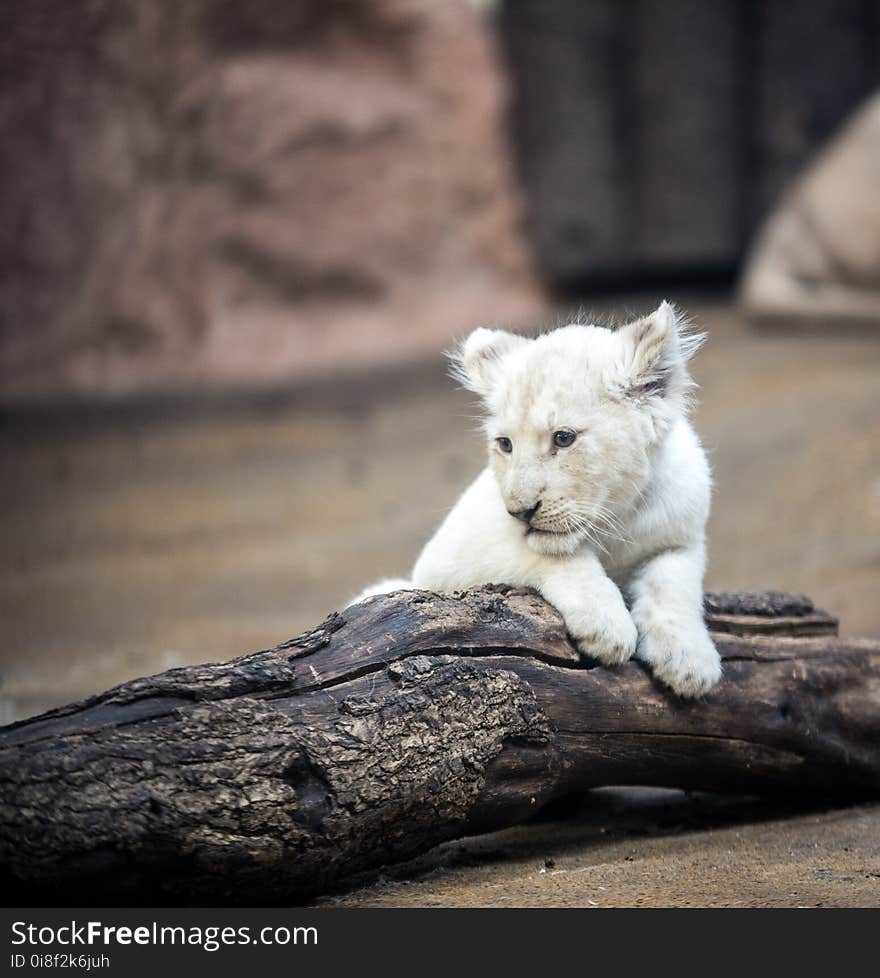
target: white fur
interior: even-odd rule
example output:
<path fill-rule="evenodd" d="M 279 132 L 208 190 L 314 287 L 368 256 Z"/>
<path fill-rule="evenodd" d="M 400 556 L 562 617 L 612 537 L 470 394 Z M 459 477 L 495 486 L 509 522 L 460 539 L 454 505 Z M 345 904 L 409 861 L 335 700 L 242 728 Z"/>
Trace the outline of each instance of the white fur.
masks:
<path fill-rule="evenodd" d="M 690 381 L 686 362 L 701 343 L 667 302 L 652 314 L 616 330 L 574 323 L 532 339 L 485 328 L 472 333 L 455 357 L 455 374 L 484 400 L 490 464 L 462 496 L 419 556 L 409 581 L 380 582 L 358 598 L 407 587 L 447 593 L 492 582 L 533 587 L 560 611 L 581 652 L 613 665 L 637 655 L 680 696 L 700 696 L 721 678 L 720 660 L 703 621 L 702 586 L 705 564 L 705 526 L 709 510 L 711 481 L 706 457 L 687 418 Z M 559 430 L 577 433 L 571 447 L 556 447 L 553 434 Z M 529 526 L 509 514 L 528 509 L 542 501 Z M 502 452 L 496 439 L 511 440 L 512 452 Z"/>

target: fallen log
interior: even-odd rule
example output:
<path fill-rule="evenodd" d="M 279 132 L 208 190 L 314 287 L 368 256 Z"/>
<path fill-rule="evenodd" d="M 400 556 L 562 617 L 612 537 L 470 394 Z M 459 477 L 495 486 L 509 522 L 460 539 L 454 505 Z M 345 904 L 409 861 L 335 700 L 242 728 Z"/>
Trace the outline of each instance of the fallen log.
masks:
<path fill-rule="evenodd" d="M 552 800 L 599 785 L 658 785 L 736 793 L 801 794 L 820 799 L 880 796 L 880 641 L 837 639 L 836 621 L 803 598 L 774 594 L 706 595 L 706 615 L 726 664 L 723 682 L 700 702 L 681 701 L 659 686 L 637 662 L 612 670 L 578 658 L 557 612 L 531 592 L 491 587 L 453 598 L 405 591 L 353 606 L 291 642 L 224 663 L 185 667 L 141 679 L 0 730 L 0 864 L 16 886 L 16 897 L 72 904 L 267 903 L 298 900 L 331 887 L 354 872 L 409 858 L 444 840 L 525 821 Z"/>

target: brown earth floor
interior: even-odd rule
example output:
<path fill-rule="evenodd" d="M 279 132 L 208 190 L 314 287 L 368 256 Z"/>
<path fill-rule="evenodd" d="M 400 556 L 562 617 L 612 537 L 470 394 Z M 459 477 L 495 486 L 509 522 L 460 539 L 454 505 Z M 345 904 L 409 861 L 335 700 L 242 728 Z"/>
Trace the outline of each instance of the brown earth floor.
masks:
<path fill-rule="evenodd" d="M 325 898 L 320 905 L 348 907 L 873 907 L 880 906 L 880 805 L 816 813 L 799 813 L 757 801 L 722 799 L 657 789 L 628 788 L 593 791 L 580 810 L 560 818 L 450 843 L 343 896 Z"/>
<path fill-rule="evenodd" d="M 3 418 L 0 428 L 0 618 L 4 629 L 0 721 L 6 722 L 141 674 L 276 644 L 314 624 L 375 577 L 405 573 L 428 534 L 482 464 L 483 449 L 472 422 L 474 403 L 446 380 L 439 360 L 411 371 L 345 379 L 293 394 L 225 404 L 171 404 Z M 749 331 L 726 303 L 703 303 L 691 307 L 711 338 L 694 366 L 703 401 L 695 419 L 712 459 L 717 485 L 710 534 L 709 588 L 778 589 L 805 592 L 840 617 L 843 634 L 880 635 L 880 336 L 760 334 Z M 791 832 L 806 842 L 864 834 L 864 845 L 877 837 L 878 813 L 864 810 L 803 821 L 779 821 L 657 838 L 650 872 L 694 875 L 704 856 L 719 868 L 708 888 L 690 887 L 693 900 L 790 904 L 831 899 L 833 877 L 806 877 L 783 853 Z M 575 903 L 580 879 L 606 886 L 606 903 L 635 901 L 640 883 L 655 892 L 607 840 L 581 839 L 571 826 L 579 876 L 548 873 L 532 881 L 533 855 L 455 869 L 397 893 L 401 901 L 490 902 L 507 886 L 511 902 Z M 842 901 L 880 903 L 875 876 L 839 889 Z M 814 872 L 859 876 L 841 852 L 820 853 Z M 535 854 L 545 847 L 539 826 L 520 830 L 525 848 L 534 832 Z M 714 858 L 728 832 L 733 857 Z M 384 887 L 368 899 L 394 899 Z"/>

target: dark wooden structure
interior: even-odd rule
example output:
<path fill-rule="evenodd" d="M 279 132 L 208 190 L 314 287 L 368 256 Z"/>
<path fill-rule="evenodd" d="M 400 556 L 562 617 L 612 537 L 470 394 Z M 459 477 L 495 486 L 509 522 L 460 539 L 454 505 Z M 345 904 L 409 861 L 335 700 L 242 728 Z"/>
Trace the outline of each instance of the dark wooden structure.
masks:
<path fill-rule="evenodd" d="M 657 282 L 667 289 L 672 275 L 694 280 L 732 275 L 754 230 L 807 162 L 861 102 L 880 85 L 880 4 L 873 0 L 531 0 L 509 0 L 498 7 L 499 30 L 511 82 L 511 126 L 525 190 L 536 259 L 547 281 L 580 296 L 599 285 L 628 286 Z"/>

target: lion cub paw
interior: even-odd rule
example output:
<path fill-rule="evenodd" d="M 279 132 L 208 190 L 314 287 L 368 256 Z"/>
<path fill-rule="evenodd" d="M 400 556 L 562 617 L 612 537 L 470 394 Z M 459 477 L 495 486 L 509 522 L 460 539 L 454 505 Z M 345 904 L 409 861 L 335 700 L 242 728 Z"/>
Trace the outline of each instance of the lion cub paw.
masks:
<path fill-rule="evenodd" d="M 606 665 L 619 665 L 629 660 L 635 654 L 638 638 L 636 627 L 623 603 L 619 609 L 594 610 L 589 614 L 583 616 L 583 621 L 574 623 L 566 620 L 567 627 L 576 641 L 579 652 L 584 656 L 594 658 Z"/>
<path fill-rule="evenodd" d="M 667 629 L 653 629 L 640 636 L 637 658 L 647 663 L 656 677 L 680 696 L 688 698 L 697 698 L 712 688 L 721 678 L 722 670 L 720 657 L 705 627 L 700 622 L 699 626 L 684 628 L 678 631 Z"/>

